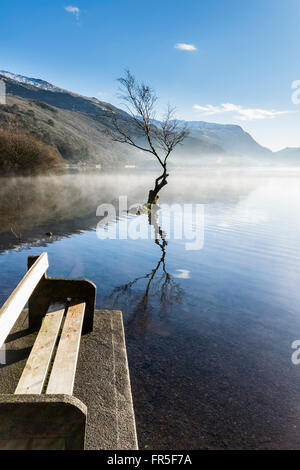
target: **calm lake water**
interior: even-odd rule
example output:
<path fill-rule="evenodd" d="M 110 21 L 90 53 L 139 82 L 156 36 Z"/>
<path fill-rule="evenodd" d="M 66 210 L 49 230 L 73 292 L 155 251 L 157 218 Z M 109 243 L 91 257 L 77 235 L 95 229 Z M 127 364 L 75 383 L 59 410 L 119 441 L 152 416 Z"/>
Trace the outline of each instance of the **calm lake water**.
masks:
<path fill-rule="evenodd" d="M 200 204 L 203 212 L 199 221 L 188 218 L 185 223 L 200 236 L 204 235 L 203 248 L 196 250 L 186 250 L 187 239 L 174 239 L 172 223 L 164 228 L 162 210 L 158 213 L 157 228 L 167 233 L 156 240 L 153 236 L 146 239 L 98 239 L 96 227 L 100 220 L 95 208 L 104 203 L 118 204 L 118 196 L 127 196 L 130 203 L 144 203 L 152 183 L 152 176 L 82 175 L 71 175 L 54 178 L 2 179 L 0 186 L 0 299 L 2 303 L 25 272 L 27 256 L 47 251 L 50 259 L 49 275 L 90 278 L 98 287 L 97 308 L 117 308 L 123 311 L 130 370 L 140 449 L 300 448 L 300 367 L 292 364 L 292 343 L 300 338 L 300 171 L 206 171 L 187 175 L 171 174 L 169 185 L 162 191 L 160 203 L 178 204 L 175 220 L 179 221 L 182 204 Z M 126 223 L 138 233 L 149 229 L 147 214 L 111 219 L 108 227 L 99 231 L 108 235 L 117 227 L 123 230 Z M 50 230 L 53 234 L 51 239 L 44 234 Z"/>

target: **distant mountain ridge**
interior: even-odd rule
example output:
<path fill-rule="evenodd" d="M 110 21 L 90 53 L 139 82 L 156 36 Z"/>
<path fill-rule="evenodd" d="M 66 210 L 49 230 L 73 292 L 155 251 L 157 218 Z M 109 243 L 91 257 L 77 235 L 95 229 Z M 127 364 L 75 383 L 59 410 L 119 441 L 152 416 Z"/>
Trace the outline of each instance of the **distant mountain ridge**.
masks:
<path fill-rule="evenodd" d="M 272 151 L 258 144 L 249 133 L 245 132 L 241 126 L 230 124 L 220 124 L 210 123 L 203 121 L 178 121 L 181 123 L 187 125 L 191 136 L 200 138 L 207 143 L 214 144 L 222 147 L 226 152 L 236 154 L 234 155 L 261 156 L 271 156 Z"/>
<path fill-rule="evenodd" d="M 120 119 L 124 119 L 128 116 L 126 112 L 110 104 L 97 99 L 83 96 L 58 87 L 44 80 L 24 76 L 5 71 L 0 71 L 0 78 L 5 82 L 8 95 L 8 104 L 6 108 L 0 105 L 0 119 L 4 122 L 9 116 L 21 122 L 27 130 L 41 138 L 48 143 L 57 147 L 65 159 L 76 162 L 86 160 L 107 165 L 113 167 L 129 164 L 152 164 L 152 160 L 146 155 L 111 141 L 106 134 L 106 130 L 111 127 L 111 117 L 116 115 Z M 283 160 L 295 164 L 300 164 L 300 149 L 285 149 L 279 152 L 273 152 L 257 143 L 250 134 L 244 131 L 241 126 L 229 124 L 217 124 L 200 121 L 179 121 L 182 125 L 187 124 L 190 134 L 182 146 L 177 148 L 172 159 L 173 164 L 186 165 L 210 164 L 213 160 L 218 164 L 230 163 L 237 164 L 277 164 Z M 39 103 L 44 103 L 53 109 L 47 109 L 42 107 Z"/>
<path fill-rule="evenodd" d="M 21 83 L 26 83 L 24 84 L 32 85 L 44 90 L 55 92 L 61 92 L 66 91 L 48 82 L 41 79 L 32 78 L 17 74 L 12 73 L 4 70 L 0 70 L 0 75 L 2 75 L 2 77 L 5 77 Z"/>
<path fill-rule="evenodd" d="M 284 160 L 287 164 L 291 165 L 298 164 L 300 161 L 300 148 L 294 147 L 287 147 L 289 148 L 285 148 L 280 151 L 275 153 L 275 156 L 277 159 Z"/>
<path fill-rule="evenodd" d="M 0 78 L 2 78 L 6 84 L 7 93 L 29 99 L 33 99 L 46 102 L 48 104 L 64 109 L 81 112 L 94 113 L 117 112 L 125 114 L 124 112 L 110 104 L 99 100 L 96 98 L 91 98 L 83 96 L 55 86 L 43 80 L 30 78 L 21 75 L 17 75 L 9 72 L 0 72 Z"/>

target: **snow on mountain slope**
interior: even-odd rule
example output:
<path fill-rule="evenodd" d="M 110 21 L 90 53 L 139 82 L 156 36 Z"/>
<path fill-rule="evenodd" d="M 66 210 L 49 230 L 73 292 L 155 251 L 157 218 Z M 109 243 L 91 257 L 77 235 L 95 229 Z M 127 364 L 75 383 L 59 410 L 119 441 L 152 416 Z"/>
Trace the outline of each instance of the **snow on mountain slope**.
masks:
<path fill-rule="evenodd" d="M 8 94 L 19 96 L 22 98 L 42 101 L 50 105 L 65 109 L 81 112 L 94 113 L 117 113 L 124 114 L 124 112 L 108 103 L 101 101 L 96 98 L 84 96 L 58 87 L 46 81 L 39 79 L 31 78 L 5 71 L 0 71 L 0 79 L 3 79 L 6 83 L 6 90 Z"/>
<path fill-rule="evenodd" d="M 49 83 L 49 82 L 39 79 L 28 77 L 21 75 L 15 74 L 7 71 L 1 70 L 0 71 L 0 75 L 2 75 L 6 77 L 21 83 L 28 84 L 44 90 L 55 92 L 60 92 L 64 91 L 64 90 Z"/>

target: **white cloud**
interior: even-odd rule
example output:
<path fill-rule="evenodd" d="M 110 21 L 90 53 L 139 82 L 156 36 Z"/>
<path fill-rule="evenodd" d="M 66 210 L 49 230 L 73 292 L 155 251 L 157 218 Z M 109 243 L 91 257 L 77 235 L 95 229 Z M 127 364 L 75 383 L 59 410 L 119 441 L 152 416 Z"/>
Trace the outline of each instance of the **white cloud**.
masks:
<path fill-rule="evenodd" d="M 78 7 L 74 6 L 68 6 L 64 7 L 65 10 L 70 13 L 75 15 L 77 19 L 79 18 L 80 10 Z"/>
<path fill-rule="evenodd" d="M 195 110 L 200 111 L 206 115 L 213 115 L 225 113 L 236 113 L 234 118 L 244 121 L 251 120 L 263 119 L 274 118 L 280 115 L 291 113 L 293 111 L 283 111 L 269 110 L 257 108 L 243 108 L 242 106 L 229 103 L 225 103 L 220 106 L 214 106 L 210 104 L 205 106 L 201 106 L 196 104 L 193 107 Z"/>
<path fill-rule="evenodd" d="M 186 51 L 195 51 L 198 49 L 192 44 L 182 43 L 179 43 L 175 44 L 174 48 Z"/>

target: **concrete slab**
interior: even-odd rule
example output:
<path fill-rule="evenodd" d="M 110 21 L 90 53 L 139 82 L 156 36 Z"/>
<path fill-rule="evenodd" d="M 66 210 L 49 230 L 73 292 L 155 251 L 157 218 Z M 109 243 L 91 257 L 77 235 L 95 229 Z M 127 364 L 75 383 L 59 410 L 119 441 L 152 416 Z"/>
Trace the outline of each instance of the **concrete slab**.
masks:
<path fill-rule="evenodd" d="M 120 311 L 99 310 L 95 312 L 93 332 L 82 337 L 74 390 L 74 396 L 83 402 L 87 407 L 88 413 L 86 435 L 86 449 L 133 450 L 138 448 L 128 365 L 122 316 Z M 35 339 L 36 334 L 28 334 L 28 313 L 24 311 L 7 339 L 5 352 L 6 364 L 0 364 L 0 394 L 13 394 L 18 382 Z M 0 357 L 3 361 L 3 352 Z"/>

